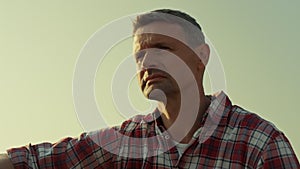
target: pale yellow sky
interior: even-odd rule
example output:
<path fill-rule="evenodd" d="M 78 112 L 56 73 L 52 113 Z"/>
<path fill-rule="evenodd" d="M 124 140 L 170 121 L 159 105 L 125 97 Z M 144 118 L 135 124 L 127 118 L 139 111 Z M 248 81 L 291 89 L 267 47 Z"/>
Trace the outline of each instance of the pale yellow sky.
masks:
<path fill-rule="evenodd" d="M 177 0 L 171 1 L 140 2 L 136 0 L 126 1 L 82 1 L 72 0 L 61 1 L 57 0 L 46 2 L 30 0 L 26 1 L 0 1 L 0 19 L 1 23 L 0 36 L 0 94 L 0 129 L 2 136 L 0 147 L 0 152 L 4 152 L 7 148 L 46 141 L 53 142 L 67 136 L 77 136 L 83 132 L 74 109 L 72 93 L 72 80 L 77 58 L 81 49 L 90 36 L 104 25 L 118 18 L 135 13 L 163 7 L 180 9 L 190 14 L 196 18 L 219 53 L 225 71 L 227 84 L 227 93 L 234 103 L 260 115 L 273 123 L 287 135 L 299 157 L 300 153 L 300 141 L 298 121 L 300 116 L 297 108 L 300 82 L 299 73 L 299 65 L 300 61 L 298 49 L 300 34 L 299 9 L 300 1 L 251 1 L 201 2 L 193 1 L 189 3 Z M 113 74 L 114 67 L 118 65 L 124 56 L 130 53 L 131 49 L 130 39 L 121 43 L 112 50 L 98 71 L 95 90 L 98 103 L 105 112 L 110 112 L 105 116 L 110 124 L 122 121 L 121 115 L 116 114 L 111 95 L 109 80 Z M 149 103 L 145 103 L 134 81 L 130 88 L 129 94 L 134 105 L 144 110 L 148 109 Z"/>

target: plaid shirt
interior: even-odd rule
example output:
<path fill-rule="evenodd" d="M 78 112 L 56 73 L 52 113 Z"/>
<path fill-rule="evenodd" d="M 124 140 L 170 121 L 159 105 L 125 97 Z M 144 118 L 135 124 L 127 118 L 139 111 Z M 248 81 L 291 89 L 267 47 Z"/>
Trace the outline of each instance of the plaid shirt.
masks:
<path fill-rule="evenodd" d="M 202 125 L 194 134 L 191 140 L 182 153 L 177 152 L 176 145 L 164 127 L 158 111 L 145 116 L 138 115 L 124 122 L 121 126 L 103 129 L 94 132 L 82 134 L 79 138 L 66 138 L 54 144 L 45 143 L 18 148 L 8 150 L 8 154 L 16 169 L 27 168 L 106 168 L 136 168 L 241 168 L 286 168 L 300 168 L 299 162 L 288 140 L 283 133 L 273 126 L 271 123 L 264 120 L 255 114 L 249 112 L 237 106 L 232 105 L 228 97 L 222 92 L 217 95 L 211 97 L 211 104 L 207 110 L 202 120 Z"/>

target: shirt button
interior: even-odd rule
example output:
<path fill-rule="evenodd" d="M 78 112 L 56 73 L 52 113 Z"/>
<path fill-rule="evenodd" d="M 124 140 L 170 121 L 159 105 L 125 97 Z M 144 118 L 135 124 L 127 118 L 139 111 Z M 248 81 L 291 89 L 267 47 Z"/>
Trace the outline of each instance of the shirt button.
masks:
<path fill-rule="evenodd" d="M 171 137 L 169 135 L 165 135 L 165 139 L 169 139 Z"/>

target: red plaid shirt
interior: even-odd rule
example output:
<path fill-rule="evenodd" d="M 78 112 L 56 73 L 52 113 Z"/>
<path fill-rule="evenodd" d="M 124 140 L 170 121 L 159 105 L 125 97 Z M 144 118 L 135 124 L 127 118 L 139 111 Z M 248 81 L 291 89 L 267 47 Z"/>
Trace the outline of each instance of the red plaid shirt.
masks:
<path fill-rule="evenodd" d="M 89 133 L 84 133 L 78 138 L 66 138 L 54 144 L 45 143 L 18 148 L 8 150 L 8 154 L 16 169 L 27 168 L 106 168 L 135 168 L 235 168 L 286 168 L 300 168 L 299 162 L 288 140 L 285 135 L 271 124 L 258 116 L 232 104 L 227 96 L 222 92 L 219 94 L 211 97 L 211 103 L 202 120 L 202 126 L 194 134 L 192 139 L 183 152 L 179 153 L 174 142 L 168 135 L 164 127 L 157 111 L 151 114 L 144 116 L 137 116 L 124 122 L 121 126 L 104 129 Z"/>

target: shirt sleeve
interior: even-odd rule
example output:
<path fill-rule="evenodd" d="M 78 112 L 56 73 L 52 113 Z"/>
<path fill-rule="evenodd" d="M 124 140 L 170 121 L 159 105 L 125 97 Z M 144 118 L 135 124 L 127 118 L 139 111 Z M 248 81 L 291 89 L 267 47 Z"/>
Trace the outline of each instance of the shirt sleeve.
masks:
<path fill-rule="evenodd" d="M 276 137 L 270 141 L 263 153 L 261 159 L 260 159 L 258 168 L 262 168 L 283 169 L 300 169 L 300 165 L 298 160 L 287 138 L 282 134 L 281 134 Z"/>
<path fill-rule="evenodd" d="M 54 144 L 48 143 L 43 143 L 34 145 L 30 145 L 25 147 L 15 148 L 7 150 L 9 156 L 13 164 L 16 169 L 27 168 L 33 169 L 44 168 L 58 168 L 62 169 L 77 168 L 110 168 L 111 154 L 103 149 L 92 140 L 88 136 L 85 132 L 78 138 L 66 138 Z"/>

